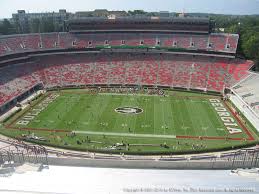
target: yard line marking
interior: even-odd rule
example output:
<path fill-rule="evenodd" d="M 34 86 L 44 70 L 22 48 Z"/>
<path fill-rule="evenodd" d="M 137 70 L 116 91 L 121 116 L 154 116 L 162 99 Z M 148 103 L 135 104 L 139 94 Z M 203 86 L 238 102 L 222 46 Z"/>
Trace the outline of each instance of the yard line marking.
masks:
<path fill-rule="evenodd" d="M 164 135 L 142 134 L 136 134 L 124 133 L 120 133 L 104 132 L 88 131 L 71 131 L 77 134 L 84 134 L 95 135 L 99 135 L 116 136 L 121 136 L 125 137 L 123 136 L 134 137 L 144 137 L 161 138 L 167 138 L 174 139 L 177 137 L 174 135 Z"/>
<path fill-rule="evenodd" d="M 140 94 L 132 93 L 134 94 L 126 93 L 98 93 L 98 95 L 105 95 L 120 96 L 144 96 L 148 97 L 155 96 L 159 96 L 161 95 L 154 94 L 150 95 L 152 94 Z"/>

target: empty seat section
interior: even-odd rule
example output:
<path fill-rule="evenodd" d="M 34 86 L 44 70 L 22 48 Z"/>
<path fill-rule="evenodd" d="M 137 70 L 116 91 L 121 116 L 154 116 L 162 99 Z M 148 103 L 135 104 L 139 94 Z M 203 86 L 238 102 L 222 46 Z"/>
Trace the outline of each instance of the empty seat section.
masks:
<path fill-rule="evenodd" d="M 208 84 L 207 86 L 208 90 L 217 91 L 222 91 L 226 84 L 226 80 L 227 74 L 228 64 L 223 62 L 215 62 L 210 65 L 210 68 L 208 78 Z"/>
<path fill-rule="evenodd" d="M 145 60 L 143 61 L 142 76 L 142 84 L 145 85 L 156 85 L 157 79 L 157 74 L 159 67 L 159 55 L 145 55 L 147 56 L 143 56 Z"/>
<path fill-rule="evenodd" d="M 58 33 L 50 33 L 48 34 L 41 34 L 42 44 L 42 46 L 46 49 L 51 49 L 59 47 L 58 42 Z"/>
<path fill-rule="evenodd" d="M 108 83 L 109 73 L 110 73 L 109 71 L 110 59 L 106 56 L 108 55 L 98 55 L 100 56 L 96 57 L 95 65 L 94 82 L 94 83 L 99 84 L 106 84 Z"/>
<path fill-rule="evenodd" d="M 202 50 L 206 50 L 208 45 L 208 36 L 200 35 L 192 35 L 192 39 L 191 37 L 193 44 L 194 42 L 194 47 L 197 49 Z"/>
<path fill-rule="evenodd" d="M 158 73 L 158 79 L 157 84 L 159 85 L 166 86 L 170 86 L 172 85 L 174 69 L 175 66 L 171 65 L 173 64 L 171 60 L 168 60 L 167 56 L 163 55 L 161 57 L 160 65 Z"/>
<path fill-rule="evenodd" d="M 190 62 L 184 61 L 183 59 L 179 59 L 179 61 L 175 61 L 173 65 L 175 69 L 175 71 L 173 75 L 173 87 L 176 87 L 189 88 L 190 82 L 190 72 L 192 63 Z"/>
<path fill-rule="evenodd" d="M 39 48 L 41 42 L 40 35 L 38 34 L 32 34 L 28 35 L 24 35 L 22 38 L 26 49 L 29 50 L 36 50 L 40 48 L 40 46 Z"/>
<path fill-rule="evenodd" d="M 112 60 L 111 59 L 110 67 L 109 84 L 123 84 L 125 83 L 125 79 L 126 65 L 125 60 L 127 57 L 128 56 L 124 54 L 118 55 L 120 54 L 115 54 Z"/>
<path fill-rule="evenodd" d="M 195 62 L 192 64 L 191 75 L 191 88 L 200 89 L 206 89 L 208 76 L 209 72 L 209 70 L 210 64 L 205 62 Z"/>
<path fill-rule="evenodd" d="M 212 45 L 210 46 L 212 46 L 211 50 L 218 51 L 224 51 L 226 47 L 227 39 L 228 38 L 224 35 L 216 34 L 212 34 L 214 35 L 210 35 L 210 42 Z"/>
<path fill-rule="evenodd" d="M 137 54 L 139 55 L 128 55 L 128 60 L 124 63 L 126 63 L 125 65 L 126 69 L 125 84 L 128 84 L 141 85 L 142 72 L 143 64 L 143 59 L 141 54 Z"/>

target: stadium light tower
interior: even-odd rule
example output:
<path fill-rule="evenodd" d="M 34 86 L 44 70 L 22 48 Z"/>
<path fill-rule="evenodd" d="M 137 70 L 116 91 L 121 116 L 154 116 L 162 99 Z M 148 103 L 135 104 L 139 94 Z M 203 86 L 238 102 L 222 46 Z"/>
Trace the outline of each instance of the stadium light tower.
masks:
<path fill-rule="evenodd" d="M 237 32 L 240 36 L 241 25 L 241 22 L 238 22 L 238 27 Z"/>

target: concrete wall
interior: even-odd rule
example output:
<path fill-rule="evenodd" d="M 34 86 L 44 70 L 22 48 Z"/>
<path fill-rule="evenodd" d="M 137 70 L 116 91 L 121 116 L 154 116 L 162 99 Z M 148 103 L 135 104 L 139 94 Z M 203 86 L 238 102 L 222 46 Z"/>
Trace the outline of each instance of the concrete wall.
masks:
<path fill-rule="evenodd" d="M 233 161 L 213 161 L 209 160 L 203 161 L 205 160 L 199 161 L 167 161 L 145 160 L 125 160 L 103 159 L 88 159 L 74 158 L 52 157 L 48 158 L 49 165 L 78 166 L 93 167 L 116 168 L 131 168 L 138 169 L 136 168 L 147 169 L 156 169 L 154 168 L 161 169 L 204 169 L 232 169 Z M 237 168 L 239 167 L 250 166 L 251 162 L 239 163 L 235 163 L 234 167 Z"/>
<path fill-rule="evenodd" d="M 28 156 L 22 157 L 18 155 L 14 155 L 13 157 L 8 160 L 13 161 L 16 163 L 23 163 L 27 162 L 32 163 L 38 163 L 48 165 L 66 166 L 91 167 L 116 168 L 123 168 L 146 169 L 190 169 L 195 170 L 195 169 L 199 170 L 206 169 L 229 169 L 244 168 L 259 167 L 259 157 L 250 158 L 245 160 L 240 158 L 225 160 L 219 159 L 207 159 L 191 160 L 171 161 L 167 161 L 151 159 L 138 159 L 140 160 L 134 159 L 126 160 L 123 158 L 94 158 L 64 157 L 48 156 L 48 158 L 45 156 Z"/>

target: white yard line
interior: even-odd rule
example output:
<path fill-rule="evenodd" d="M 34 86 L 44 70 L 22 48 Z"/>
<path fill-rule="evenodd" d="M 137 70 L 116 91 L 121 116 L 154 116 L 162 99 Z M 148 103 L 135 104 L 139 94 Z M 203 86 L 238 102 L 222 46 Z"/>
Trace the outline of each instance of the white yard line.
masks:
<path fill-rule="evenodd" d="M 108 95 L 123 96 L 145 96 L 149 97 L 156 96 L 160 96 L 161 98 L 161 95 L 154 94 L 150 95 L 152 94 L 140 94 L 136 93 L 135 95 L 135 93 L 131 94 L 127 93 L 98 93 L 98 95 Z"/>
<path fill-rule="evenodd" d="M 142 137 L 159 138 L 167 138 L 174 139 L 177 137 L 174 135 L 163 135 L 147 134 L 136 134 L 124 133 L 120 133 L 104 132 L 88 131 L 73 131 L 74 133 L 79 134 L 84 134 L 95 135 L 99 135 L 116 136 L 121 136 L 125 137 L 123 136 L 134 137 Z"/>

